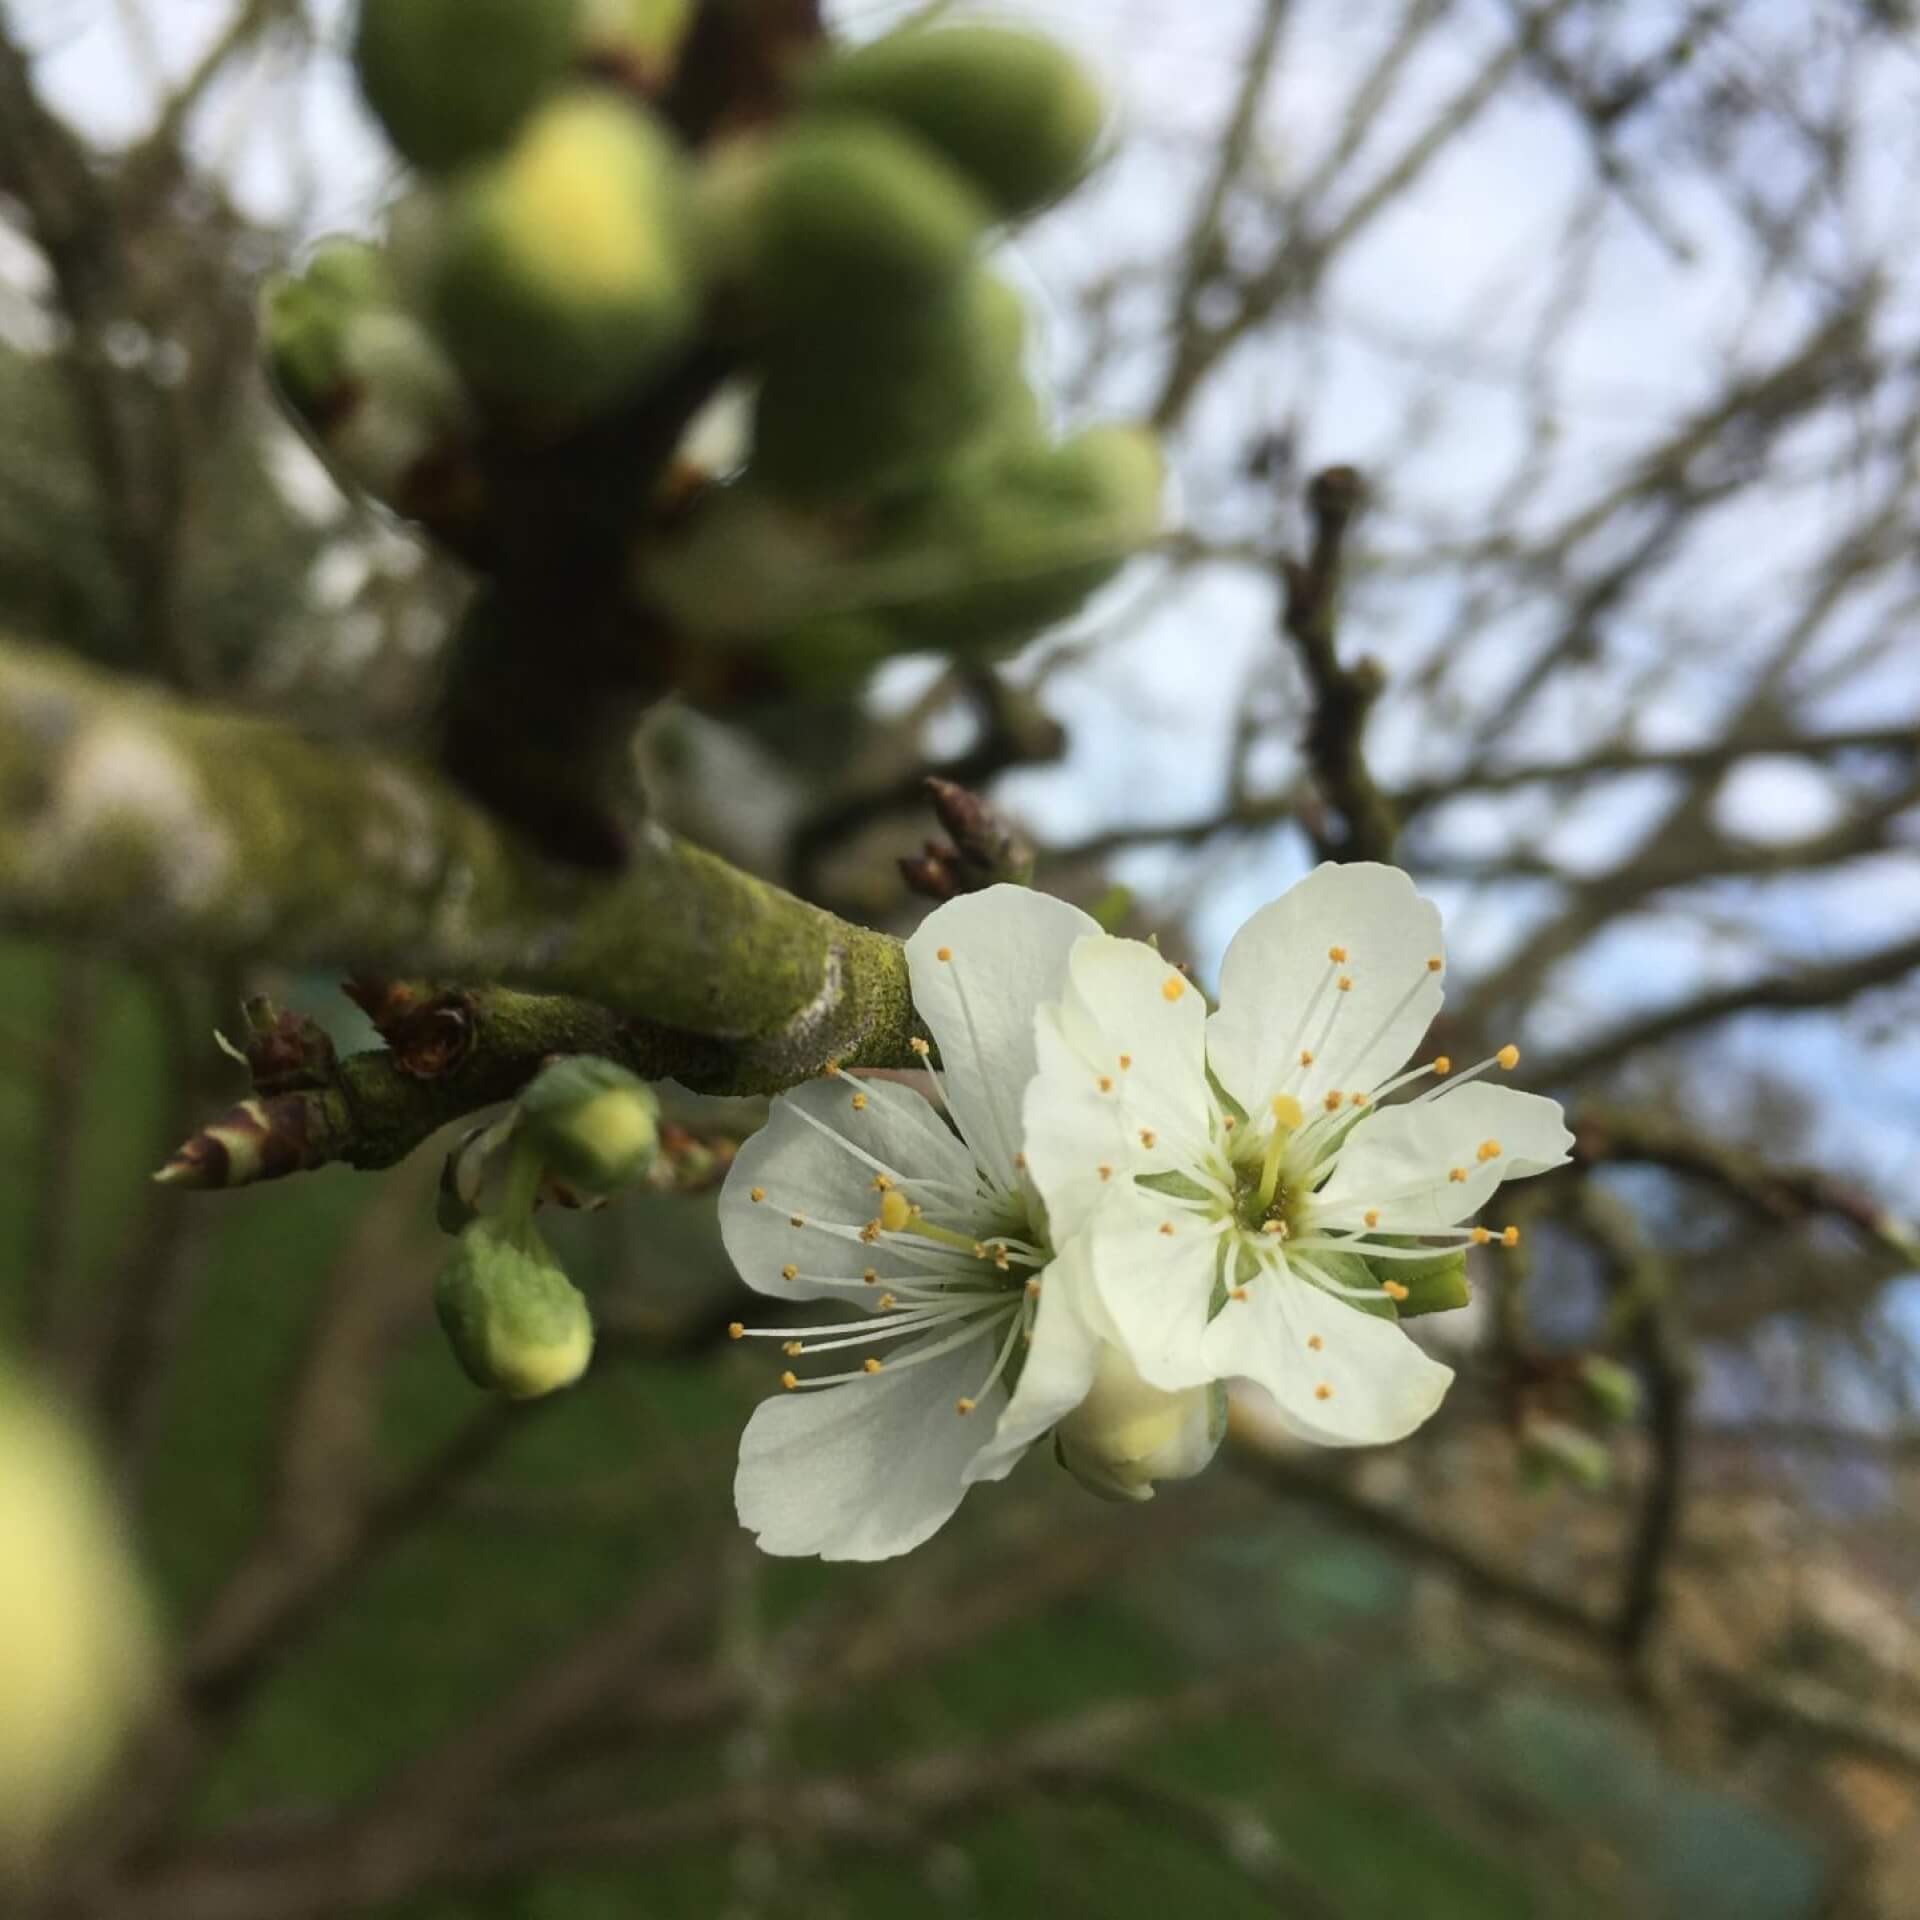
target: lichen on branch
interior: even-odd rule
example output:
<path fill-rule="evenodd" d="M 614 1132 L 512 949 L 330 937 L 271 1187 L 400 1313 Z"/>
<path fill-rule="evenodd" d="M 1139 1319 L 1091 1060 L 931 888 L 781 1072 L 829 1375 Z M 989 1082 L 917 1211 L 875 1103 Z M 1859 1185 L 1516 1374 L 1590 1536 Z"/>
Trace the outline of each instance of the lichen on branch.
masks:
<path fill-rule="evenodd" d="M 424 767 L 395 756 L 319 743 L 282 724 L 192 705 L 32 649 L 0 641 L 0 918 L 18 927 L 105 939 L 122 947 L 545 990 L 516 1001 L 520 1041 L 547 1050 L 555 1032 L 619 1033 L 622 1058 L 706 1091 L 768 1092 L 817 1072 L 828 1062 L 905 1064 L 913 1022 L 903 955 L 893 939 L 839 920 L 654 827 L 639 836 L 629 866 L 612 876 L 556 865 Z M 362 1088 L 366 1111 L 392 1089 Z"/>

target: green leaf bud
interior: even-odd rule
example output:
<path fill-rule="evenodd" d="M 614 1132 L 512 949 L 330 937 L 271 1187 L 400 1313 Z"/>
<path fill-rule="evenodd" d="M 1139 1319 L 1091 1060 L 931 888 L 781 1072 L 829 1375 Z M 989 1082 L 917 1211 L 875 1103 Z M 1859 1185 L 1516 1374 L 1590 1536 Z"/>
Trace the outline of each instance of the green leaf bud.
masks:
<path fill-rule="evenodd" d="M 587 1194 L 607 1194 L 646 1173 L 658 1155 L 658 1100 L 650 1088 L 624 1068 L 597 1056 L 573 1056 L 546 1067 L 520 1097 L 521 1139 L 570 1187 Z"/>
<path fill-rule="evenodd" d="M 1370 1285 L 1389 1287 L 1399 1316 L 1404 1319 L 1465 1307 L 1471 1299 L 1464 1249 L 1436 1249 L 1429 1260 L 1382 1259 L 1366 1262 Z M 1395 1244 L 1413 1245 L 1417 1242 L 1396 1239 Z"/>
<path fill-rule="evenodd" d="M 544 94 L 562 81 L 575 54 L 580 24 L 577 0 L 362 0 L 353 51 L 361 87 L 399 152 L 425 171 L 444 172 L 503 148 Z"/>
<path fill-rule="evenodd" d="M 752 458 L 756 476 L 775 491 L 796 501 L 873 496 L 923 478 L 982 434 L 1005 438 L 1037 433 L 1039 412 L 1022 366 L 1026 315 L 1018 295 L 995 275 L 975 269 L 950 292 L 921 305 L 875 315 L 822 339 L 803 333 L 773 342 L 756 406 Z"/>
<path fill-rule="evenodd" d="M 669 136 L 642 108 L 614 96 L 578 92 L 541 109 L 506 156 L 465 176 L 450 193 L 427 273 L 427 305 L 437 333 L 476 388 L 562 419 L 588 413 L 636 387 L 687 343 L 700 298 L 690 245 L 687 188 L 682 159 Z"/>
<path fill-rule="evenodd" d="M 848 116 L 798 123 L 774 137 L 764 150 L 758 182 L 736 184 L 732 197 L 748 227 L 744 236 L 714 235 L 720 258 L 738 258 L 749 280 L 752 301 L 771 340 L 798 333 L 820 345 L 842 330 L 905 322 L 914 309 L 954 291 L 990 218 L 988 207 L 944 160 L 916 140 L 877 121 Z"/>
<path fill-rule="evenodd" d="M 1578 1378 L 1583 1392 L 1594 1409 L 1603 1419 L 1616 1424 L 1629 1424 L 1638 1417 L 1641 1404 L 1641 1389 L 1638 1377 L 1630 1368 L 1606 1356 L 1590 1353 L 1579 1361 Z"/>
<path fill-rule="evenodd" d="M 1087 73 L 1063 47 L 1036 35 L 985 25 L 930 26 L 911 24 L 860 47 L 834 52 L 812 72 L 806 96 L 810 107 L 885 115 L 910 130 L 966 175 L 1005 218 L 1028 212 L 1062 195 L 1083 176 L 1096 154 L 1105 118 L 1104 102 Z"/>
<path fill-rule="evenodd" d="M 395 299 L 386 261 L 378 248 L 358 240 L 332 239 L 319 242 L 300 273 L 278 276 L 267 283 L 261 302 L 261 333 L 269 373 L 287 402 L 308 421 L 322 416 L 339 391 L 345 372 L 345 335 L 353 319 L 392 308 Z"/>
<path fill-rule="evenodd" d="M 507 1236 L 485 1219 L 468 1224 L 435 1281 L 435 1305 L 440 1322 L 462 1367 L 477 1386 L 517 1399 L 538 1397 L 573 1384 L 587 1369 L 595 1341 L 589 1306 L 530 1226 Z"/>
<path fill-rule="evenodd" d="M 1557 1420 L 1534 1418 L 1526 1422 L 1520 1436 L 1521 1466 L 1524 1479 L 1534 1488 L 1544 1488 L 1563 1481 L 1590 1492 L 1603 1492 L 1611 1482 L 1613 1464 L 1605 1443 L 1579 1428 Z"/>
<path fill-rule="evenodd" d="M 1194 1477 L 1210 1463 L 1227 1430 L 1226 1392 L 1217 1382 L 1171 1393 L 1145 1383 L 1121 1348 L 1102 1342 L 1088 1395 L 1055 1431 L 1056 1458 L 1086 1489 L 1107 1500 L 1136 1502 L 1151 1499 L 1156 1481 Z"/>

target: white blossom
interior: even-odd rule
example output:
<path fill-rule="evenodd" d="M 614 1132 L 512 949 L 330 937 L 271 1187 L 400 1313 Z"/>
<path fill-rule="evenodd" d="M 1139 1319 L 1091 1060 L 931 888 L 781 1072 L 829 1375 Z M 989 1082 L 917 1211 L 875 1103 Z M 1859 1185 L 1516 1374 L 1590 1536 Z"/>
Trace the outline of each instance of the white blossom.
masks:
<path fill-rule="evenodd" d="M 1294 1432 L 1328 1446 L 1401 1439 L 1433 1413 L 1453 1376 L 1406 1337 L 1394 1311 L 1396 1262 L 1429 1262 L 1447 1247 L 1517 1241 L 1517 1231 L 1465 1225 L 1503 1182 L 1561 1165 L 1572 1142 L 1554 1101 L 1486 1083 L 1480 1075 L 1518 1063 L 1511 1046 L 1459 1074 L 1443 1058 L 1403 1067 L 1440 1008 L 1444 968 L 1439 915 L 1397 868 L 1325 865 L 1253 917 L 1233 940 L 1223 966 L 1220 1009 L 1208 1018 L 1200 993 L 1150 945 L 1101 935 L 1074 944 L 1061 997 L 1038 1016 L 1037 1073 L 1024 1099 L 1025 1151 L 1058 1244 L 1073 1244 L 1089 1265 L 1099 1318 L 1148 1385 L 1173 1392 L 1239 1376 L 1264 1386 Z"/>
<path fill-rule="evenodd" d="M 1103 1325 L 1080 1248 L 1055 1249 L 1020 1147 L 1021 1100 L 1034 1071 L 1036 1013 L 1066 990 L 1068 956 L 1098 925 L 1072 906 L 1018 887 L 998 887 L 939 907 L 906 946 L 915 1005 L 938 1045 L 941 1068 L 927 1077 L 944 1110 L 901 1083 L 832 1074 L 781 1096 L 732 1166 L 719 1204 L 725 1246 L 746 1282 L 785 1303 L 832 1301 L 850 1316 L 825 1326 L 779 1312 L 734 1334 L 780 1342 L 790 1360 L 782 1393 L 758 1407 L 743 1437 L 735 1496 L 741 1519 L 770 1553 L 874 1560 L 909 1550 L 941 1527 L 975 1481 L 1000 1479 L 1102 1381 L 1106 1391 L 1062 1447 L 1080 1478 L 1133 1499 L 1203 1462 L 1190 1415 L 1195 1398 L 1140 1385 L 1116 1418 L 1115 1385 L 1131 1371 L 1117 1354 L 1103 1360 Z"/>

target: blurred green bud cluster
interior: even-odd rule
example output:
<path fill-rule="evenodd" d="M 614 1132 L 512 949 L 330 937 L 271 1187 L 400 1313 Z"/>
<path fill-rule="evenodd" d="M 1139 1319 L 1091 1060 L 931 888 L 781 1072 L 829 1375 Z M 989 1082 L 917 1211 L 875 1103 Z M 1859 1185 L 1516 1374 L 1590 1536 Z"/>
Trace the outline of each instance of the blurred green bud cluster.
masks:
<path fill-rule="evenodd" d="M 1163 467 L 1148 435 L 1111 427 L 1056 441 L 1029 378 L 1025 304 L 984 260 L 1000 232 L 1071 190 L 1098 157 L 1106 118 L 1100 93 L 1070 53 L 1029 32 L 926 15 L 854 47 L 768 11 L 715 9 L 718 28 L 692 0 L 360 0 L 352 50 L 364 96 L 417 177 L 392 207 L 384 244 L 327 241 L 264 299 L 265 350 L 278 388 L 341 476 L 423 523 L 484 572 L 504 574 L 538 551 L 523 523 L 568 501 L 624 562 L 571 574 L 611 582 L 622 604 L 574 611 L 575 646 L 569 669 L 652 696 L 673 683 L 712 703 L 766 693 L 843 689 L 891 653 L 930 648 L 992 658 L 1071 614 L 1157 531 Z M 724 484 L 674 456 L 702 403 L 729 389 L 745 394 L 746 441 Z M 552 591 L 502 577 L 489 605 L 513 608 L 514 645 L 544 658 L 550 636 L 519 632 Z M 642 672 L 606 656 L 648 649 Z M 554 834 L 576 851 L 595 836 Z"/>
<path fill-rule="evenodd" d="M 583 1056 L 560 1059 L 543 1069 L 505 1116 L 468 1134 L 445 1163 L 437 1208 L 438 1223 L 457 1243 L 434 1283 L 438 1317 L 459 1362 L 476 1385 L 515 1398 L 534 1398 L 573 1384 L 587 1368 L 595 1344 L 591 1311 L 535 1225 L 535 1210 L 544 1197 L 575 1205 L 599 1200 L 650 1172 L 659 1153 L 658 1100 L 649 1087 L 613 1062 Z"/>

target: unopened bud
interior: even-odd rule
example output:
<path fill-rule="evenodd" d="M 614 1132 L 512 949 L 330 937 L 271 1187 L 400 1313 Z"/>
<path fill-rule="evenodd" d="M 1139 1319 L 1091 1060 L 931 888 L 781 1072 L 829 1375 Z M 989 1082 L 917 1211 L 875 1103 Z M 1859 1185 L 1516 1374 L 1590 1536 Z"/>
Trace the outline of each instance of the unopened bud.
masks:
<path fill-rule="evenodd" d="M 1591 1353 L 1581 1359 L 1578 1366 L 1578 1378 L 1583 1391 L 1597 1413 L 1611 1423 L 1628 1424 L 1637 1418 L 1641 1403 L 1640 1380 L 1630 1368 L 1606 1356 Z"/>
<path fill-rule="evenodd" d="M 0 1888 L 31 1865 L 53 1829 L 96 1785 L 151 1690 L 154 1649 L 147 1601 L 124 1531 L 77 1431 L 55 1405 L 0 1371 L 0 1684 Z"/>
<path fill-rule="evenodd" d="M 575 53 L 579 22 L 576 0 L 362 0 L 353 54 L 363 92 L 401 154 L 426 171 L 447 171 L 502 148 L 545 93 L 562 80 Z"/>
<path fill-rule="evenodd" d="M 428 303 L 438 333 L 476 388 L 562 419 L 588 413 L 635 388 L 687 341 L 697 310 L 699 290 L 692 251 L 684 164 L 669 134 L 639 105 L 608 94 L 581 92 L 561 96 L 539 111 L 504 155 L 463 177 L 447 195 L 444 224 L 427 270 Z"/>
<path fill-rule="evenodd" d="M 477 1386 L 517 1399 L 535 1398 L 573 1384 L 585 1371 L 593 1352 L 594 1334 L 589 1306 L 530 1227 L 505 1235 L 484 1219 L 467 1226 L 435 1282 L 435 1306 L 442 1326 L 460 1364 Z"/>
<path fill-rule="evenodd" d="M 1405 1291 L 1391 1294 L 1398 1317 L 1403 1319 L 1462 1308 L 1471 1302 L 1464 1250 L 1436 1250 L 1431 1259 L 1380 1259 L 1367 1262 L 1372 1286 L 1392 1285 Z M 1396 1239 L 1390 1243 L 1411 1246 L 1418 1242 Z"/>
<path fill-rule="evenodd" d="M 1096 152 L 1105 117 L 1103 100 L 1082 67 L 1064 48 L 1038 36 L 987 25 L 925 26 L 915 22 L 859 47 L 834 53 L 810 76 L 809 105 L 884 116 L 909 129 L 966 175 L 1004 218 L 1030 211 L 1062 195 L 1085 173 Z"/>
<path fill-rule="evenodd" d="M 1192 1478 L 1210 1463 L 1226 1431 L 1226 1396 L 1217 1382 L 1171 1393 L 1145 1383 L 1120 1347 L 1102 1342 L 1093 1382 L 1085 1399 L 1056 1428 L 1056 1455 L 1060 1462 L 1088 1491 L 1114 1501 L 1143 1501 L 1151 1498 L 1156 1481 Z"/>
<path fill-rule="evenodd" d="M 641 1080 L 615 1063 L 592 1056 L 574 1056 L 545 1068 L 520 1098 L 521 1138 L 552 1172 L 573 1189 L 588 1195 L 609 1193 L 648 1172 L 659 1151 L 658 1099 Z"/>

